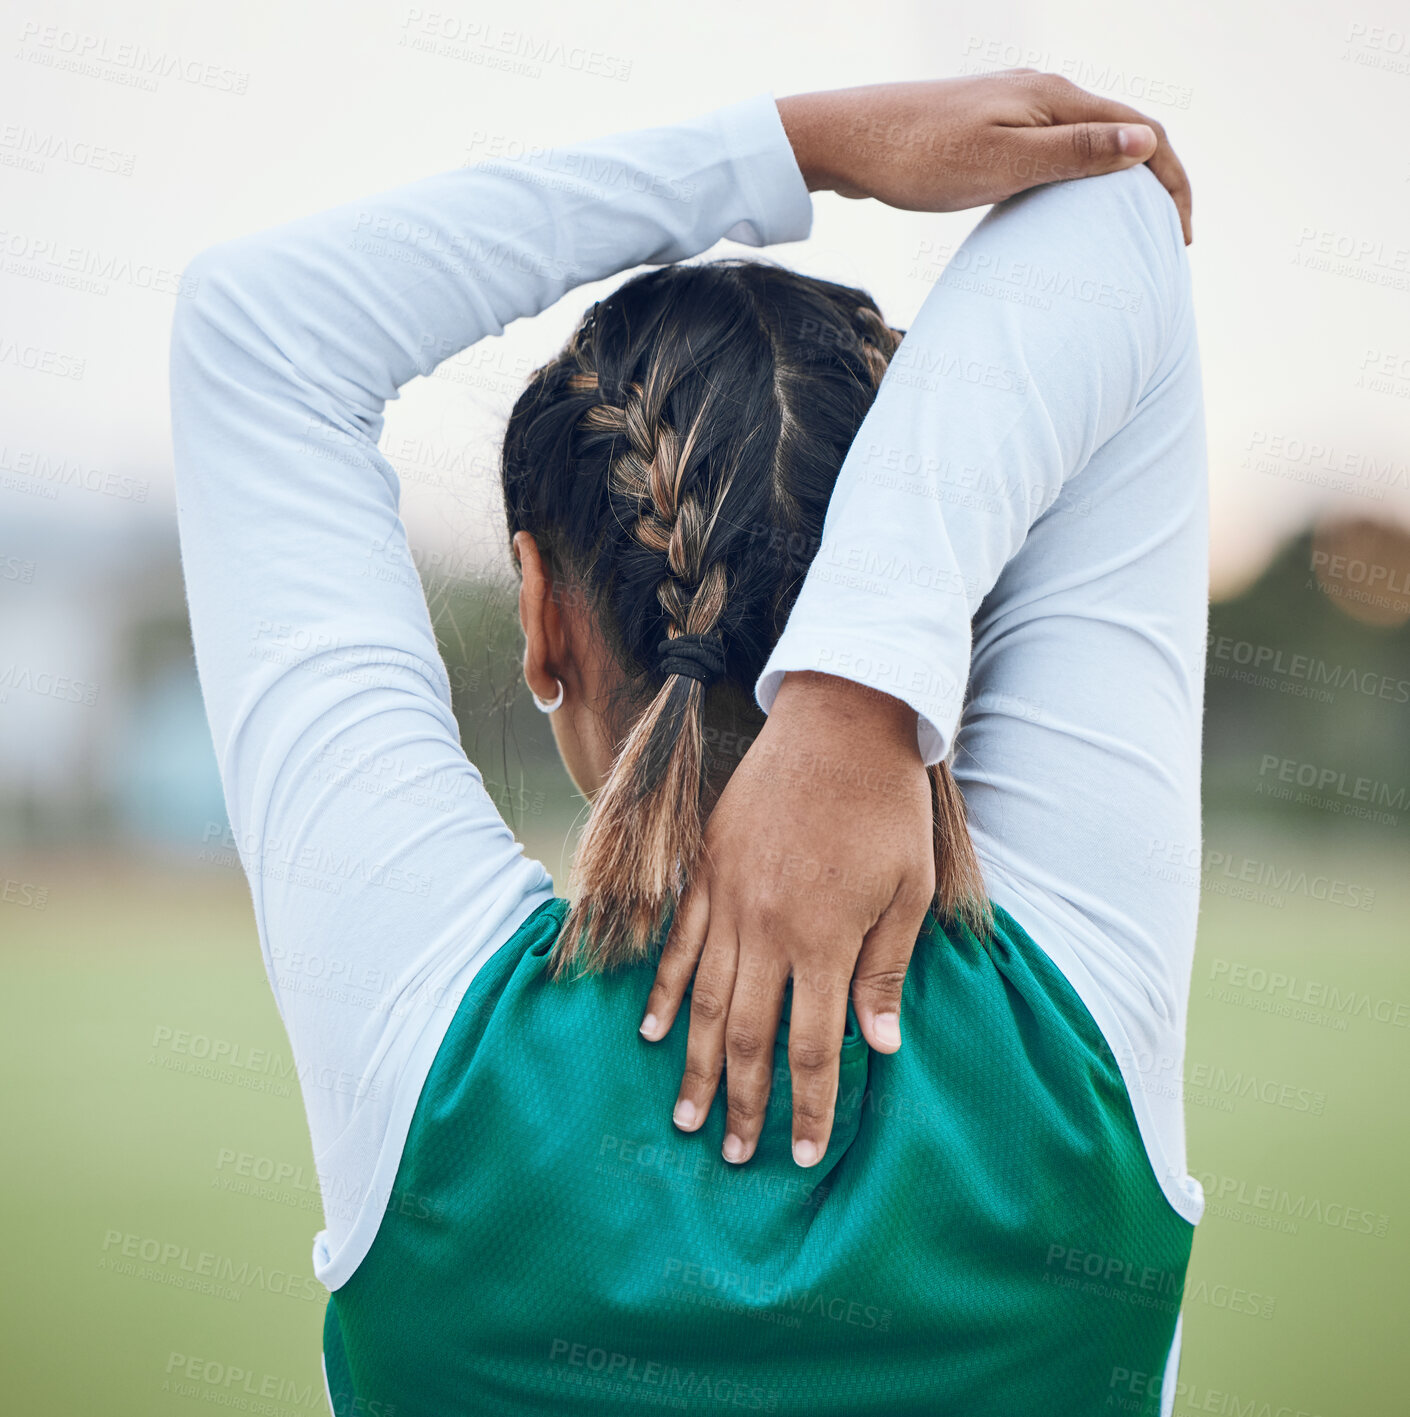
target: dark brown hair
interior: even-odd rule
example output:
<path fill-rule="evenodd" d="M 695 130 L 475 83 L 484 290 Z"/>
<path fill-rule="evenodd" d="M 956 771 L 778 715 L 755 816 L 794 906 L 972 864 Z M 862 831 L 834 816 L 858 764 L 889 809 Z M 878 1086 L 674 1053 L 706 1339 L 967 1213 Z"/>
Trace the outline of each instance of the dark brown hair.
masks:
<path fill-rule="evenodd" d="M 752 691 L 819 545 L 827 507 L 839 470 L 900 339 L 865 293 L 761 261 L 727 261 L 662 267 L 632 279 L 589 311 L 563 351 L 534 375 L 512 411 L 503 446 L 502 477 L 510 537 L 522 529 L 535 537 L 556 579 L 580 587 L 624 674 L 615 764 L 593 803 L 575 862 L 575 898 L 556 949 L 555 969 L 608 967 L 645 956 L 690 878 L 702 850 L 705 797 L 714 772 L 705 725 L 711 714 L 752 701 Z M 959 791 L 946 765 L 931 768 L 937 885 L 934 907 L 941 918 L 960 917 L 983 934 L 989 910 Z M 724 673 L 708 690 L 698 678 L 660 671 L 663 641 L 700 636 L 723 661 Z"/>

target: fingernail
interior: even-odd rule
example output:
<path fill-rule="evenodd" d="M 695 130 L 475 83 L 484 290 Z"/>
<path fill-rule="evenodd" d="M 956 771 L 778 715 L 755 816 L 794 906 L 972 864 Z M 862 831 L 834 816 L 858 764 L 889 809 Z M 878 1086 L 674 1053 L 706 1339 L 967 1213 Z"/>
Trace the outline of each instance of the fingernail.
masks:
<path fill-rule="evenodd" d="M 695 1125 L 697 1114 L 696 1107 L 690 1100 L 686 1099 L 678 1102 L 673 1114 L 673 1120 L 678 1127 L 688 1130 Z"/>
<path fill-rule="evenodd" d="M 642 1035 L 654 1041 L 659 1027 L 659 1021 L 653 1013 L 648 1013 L 644 1018 L 639 1029 Z"/>
<path fill-rule="evenodd" d="M 899 1046 L 900 1042 L 899 1018 L 896 1013 L 878 1013 L 874 1019 L 874 1033 L 881 1042 L 893 1046 Z"/>
<path fill-rule="evenodd" d="M 723 1156 L 729 1162 L 738 1164 L 745 1160 L 745 1146 L 741 1138 L 731 1132 L 725 1139 L 723 1145 Z"/>
<path fill-rule="evenodd" d="M 793 1144 L 793 1155 L 796 1163 L 801 1167 L 811 1167 L 818 1161 L 818 1150 L 814 1142 L 808 1139 L 802 1139 Z"/>
<path fill-rule="evenodd" d="M 1121 126 L 1117 132 L 1117 143 L 1119 151 L 1125 155 L 1141 151 L 1149 146 L 1152 130 L 1141 126 Z"/>

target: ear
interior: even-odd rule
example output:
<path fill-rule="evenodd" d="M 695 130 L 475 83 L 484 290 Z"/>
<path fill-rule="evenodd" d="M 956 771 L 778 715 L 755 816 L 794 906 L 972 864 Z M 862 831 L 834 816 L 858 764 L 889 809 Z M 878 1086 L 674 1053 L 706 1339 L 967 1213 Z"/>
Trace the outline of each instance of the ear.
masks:
<path fill-rule="evenodd" d="M 525 638 L 524 677 L 531 691 L 543 699 L 552 700 L 557 692 L 557 682 L 562 681 L 567 650 L 562 613 L 555 597 L 551 574 L 532 535 L 520 530 L 512 539 L 513 552 L 520 569 L 519 617 Z"/>

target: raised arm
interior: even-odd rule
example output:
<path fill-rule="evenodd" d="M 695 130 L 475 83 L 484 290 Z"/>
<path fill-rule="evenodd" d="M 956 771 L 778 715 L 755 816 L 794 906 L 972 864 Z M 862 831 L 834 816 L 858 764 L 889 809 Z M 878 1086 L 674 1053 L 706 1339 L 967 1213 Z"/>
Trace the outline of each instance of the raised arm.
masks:
<path fill-rule="evenodd" d="M 315 1252 L 319 1276 L 335 1284 L 350 1271 L 381 1215 L 419 1088 L 460 997 L 477 968 L 552 891 L 546 871 L 525 858 L 460 746 L 450 689 L 398 512 L 399 478 L 377 447 L 384 405 L 406 381 L 518 317 L 538 312 L 575 285 L 639 264 L 691 257 L 726 235 L 752 243 L 798 239 L 808 233 L 812 207 L 771 98 L 763 95 L 692 122 L 599 140 L 522 163 L 455 171 L 207 251 L 189 269 L 198 294 L 180 303 L 172 341 L 172 404 L 181 542 L 195 649 L 234 838 L 248 876 L 267 969 L 292 1043 L 325 1196 L 343 1198 Z"/>
<path fill-rule="evenodd" d="M 969 681 L 971 620 L 1034 525 L 1161 379 L 1182 348 L 1176 337 L 1191 319 L 1188 272 L 1175 208 L 1148 170 L 1040 189 L 1013 199 L 984 219 L 947 265 L 902 343 L 839 475 L 817 557 L 757 689 L 766 710 L 788 671 L 820 671 L 848 678 L 905 701 L 920 715 L 920 752 L 928 764 L 948 753 Z"/>
<path fill-rule="evenodd" d="M 995 210 L 954 255 L 903 342 L 841 472 L 819 549 L 792 615 L 758 687 L 770 719 L 723 796 L 710 825 L 711 876 L 683 907 L 649 1008 L 670 1022 L 682 985 L 715 932 L 737 938 L 735 978 L 780 971 L 794 979 L 793 1072 L 795 1142 L 804 1165 L 825 1149 L 835 1089 L 835 1055 L 849 990 L 868 1041 L 885 1052 L 900 1046 L 899 1009 L 904 974 L 928 896 L 903 845 L 924 838 L 930 823 L 913 808 L 899 818 L 896 803 L 926 801 L 908 785 L 950 749 L 970 681 L 971 622 L 1041 519 L 1052 511 L 1092 458 L 1190 356 L 1193 329 L 1179 213 L 1150 171 L 1136 170 L 1027 192 Z M 751 1151 L 769 1081 L 746 1064 L 773 1030 L 747 989 L 735 991 L 727 1020 L 703 1037 L 681 1092 L 693 1102 L 712 1091 L 716 1055 L 729 1061 L 730 1131 L 744 1140 L 732 1160 Z M 1128 542 L 1107 547 L 1117 559 L 1138 557 L 1145 532 L 1131 527 Z M 1044 775 L 1039 761 L 988 765 L 992 771 Z M 1098 697 L 1109 687 L 1092 679 L 1084 687 Z M 1120 817 L 1106 820 L 1114 843 Z"/>

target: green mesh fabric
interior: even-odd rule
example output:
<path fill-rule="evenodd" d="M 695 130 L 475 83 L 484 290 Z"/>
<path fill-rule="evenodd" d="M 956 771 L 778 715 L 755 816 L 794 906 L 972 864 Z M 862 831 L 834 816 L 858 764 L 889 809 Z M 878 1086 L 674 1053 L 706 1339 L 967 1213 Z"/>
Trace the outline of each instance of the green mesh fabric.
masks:
<path fill-rule="evenodd" d="M 1088 1012 L 1050 960 L 1002 909 L 987 947 L 966 930 L 926 923 L 904 988 L 904 1046 L 895 1056 L 873 1055 L 849 1018 L 834 1135 L 822 1164 L 806 1172 L 791 1162 L 787 1026 L 780 1031 L 770 1111 L 755 1159 L 740 1169 L 722 1161 L 723 1091 L 698 1134 L 680 1135 L 669 1120 L 684 1060 L 684 1020 L 657 1046 L 636 1034 L 653 967 L 553 984 L 546 958 L 562 925 L 564 901 L 544 905 L 477 976 L 459 1007 L 419 1098 L 390 1205 L 368 1256 L 327 1305 L 324 1354 L 337 1417 L 595 1413 L 755 1411 L 812 1417 L 913 1414 L 1154 1413 L 1184 1283 L 1193 1230 L 1168 1204 L 1150 1167 L 1117 1064 Z"/>

